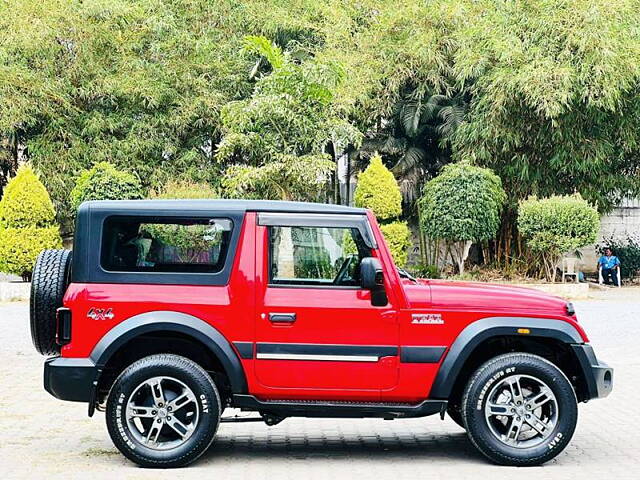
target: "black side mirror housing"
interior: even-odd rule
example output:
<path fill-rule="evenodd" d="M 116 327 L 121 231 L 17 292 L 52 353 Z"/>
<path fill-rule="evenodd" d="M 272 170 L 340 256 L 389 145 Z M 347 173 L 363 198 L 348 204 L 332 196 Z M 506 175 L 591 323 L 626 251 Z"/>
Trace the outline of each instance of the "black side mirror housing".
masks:
<path fill-rule="evenodd" d="M 371 302 L 373 306 L 385 306 L 389 303 L 384 286 L 384 272 L 380 260 L 374 257 L 366 257 L 361 260 L 360 268 L 361 288 L 371 291 Z"/>

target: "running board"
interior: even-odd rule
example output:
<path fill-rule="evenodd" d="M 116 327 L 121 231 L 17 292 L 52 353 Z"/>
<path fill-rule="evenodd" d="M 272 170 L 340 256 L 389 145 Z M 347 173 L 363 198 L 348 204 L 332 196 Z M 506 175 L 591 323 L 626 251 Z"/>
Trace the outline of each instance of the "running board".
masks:
<path fill-rule="evenodd" d="M 391 419 L 398 418 L 411 418 L 428 416 L 439 413 L 442 415 L 446 411 L 447 401 L 443 400 L 425 400 L 418 404 L 396 403 L 365 402 L 327 401 L 299 400 L 285 400 L 263 401 L 251 395 L 233 394 L 232 407 L 241 409 L 245 411 L 257 411 L 263 414 L 268 414 L 281 417 L 314 417 L 337 418 L 353 418 L 376 417 Z"/>

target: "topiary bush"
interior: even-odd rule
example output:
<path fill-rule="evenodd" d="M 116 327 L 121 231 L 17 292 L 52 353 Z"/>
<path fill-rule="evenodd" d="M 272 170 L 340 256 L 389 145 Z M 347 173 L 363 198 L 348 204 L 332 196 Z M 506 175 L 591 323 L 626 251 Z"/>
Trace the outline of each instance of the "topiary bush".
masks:
<path fill-rule="evenodd" d="M 406 222 L 393 222 L 386 224 L 381 224 L 380 228 L 391 252 L 395 264 L 399 267 L 404 268 L 407 262 L 408 256 L 408 250 L 411 245 L 410 231 Z"/>
<path fill-rule="evenodd" d="M 358 177 L 358 181 L 354 196 L 355 205 L 359 207 L 371 209 L 379 221 L 384 221 L 396 218 L 402 214 L 402 197 L 399 186 L 392 172 L 383 165 L 380 155 L 375 155 L 371 160 L 369 165 Z"/>
<path fill-rule="evenodd" d="M 599 215 L 596 209 L 578 194 L 567 196 L 553 196 L 549 198 L 539 199 L 534 196 L 520 202 L 518 212 L 518 229 L 532 250 L 539 253 L 543 261 L 546 277 L 550 282 L 555 280 L 556 268 L 560 261 L 563 254 L 594 243 L 600 226 Z"/>
<path fill-rule="evenodd" d="M 34 172 L 29 166 L 22 166 L 18 170 L 16 175 L 7 185 L 0 203 L 0 271 L 22 276 L 26 280 L 30 279 L 34 261 L 42 249 L 60 248 L 62 243 L 58 227 L 55 223 L 55 211 L 51 200 L 47 191 Z"/>
<path fill-rule="evenodd" d="M 406 266 L 408 255 L 408 249 L 411 245 L 410 230 L 405 222 L 394 221 L 402 212 L 402 197 L 398 183 L 390 170 L 385 167 L 380 156 L 376 154 L 371 160 L 370 165 L 358 176 L 358 183 L 354 195 L 354 199 L 356 206 L 370 209 L 381 224 L 380 227 L 395 262 L 397 266 L 402 267 Z"/>
<path fill-rule="evenodd" d="M 500 178 L 490 170 L 464 163 L 446 165 L 439 175 L 425 184 L 423 195 L 420 200 L 421 228 L 429 238 L 444 239 L 450 251 L 452 259 L 457 266 L 459 275 L 464 274 L 464 263 L 468 255 L 472 242 L 486 240 L 494 237 L 500 225 L 500 214 L 506 198 Z"/>
<path fill-rule="evenodd" d="M 93 200 L 114 200 L 137 199 L 143 198 L 143 190 L 140 182 L 137 177 L 130 173 L 118 170 L 114 165 L 108 162 L 99 162 L 89 169 L 82 172 L 78 178 L 75 186 L 71 192 L 71 201 L 72 207 L 75 211 L 82 202 Z"/>

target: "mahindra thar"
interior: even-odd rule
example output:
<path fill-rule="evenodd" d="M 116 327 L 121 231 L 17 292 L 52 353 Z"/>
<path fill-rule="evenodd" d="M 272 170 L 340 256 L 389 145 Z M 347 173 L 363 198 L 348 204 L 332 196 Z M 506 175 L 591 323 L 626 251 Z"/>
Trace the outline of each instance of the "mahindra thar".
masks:
<path fill-rule="evenodd" d="M 396 267 L 374 216 L 368 210 L 332 205 L 285 202 L 218 200 L 87 201 L 78 210 L 73 251 L 50 249 L 39 254 L 33 274 L 30 310 L 32 338 L 37 351 L 49 357 L 44 364 L 44 388 L 58 399 L 88 403 L 88 413 L 105 412 L 107 429 L 116 447 L 129 459 L 145 467 L 179 467 L 194 461 L 211 445 L 225 407 L 260 413 L 258 419 L 272 426 L 289 417 L 379 417 L 387 420 L 446 414 L 464 429 L 478 450 L 495 463 L 507 465 L 538 465 L 558 455 L 569 443 L 577 423 L 578 403 L 609 395 L 614 372 L 596 356 L 570 302 L 529 289 L 485 284 L 416 279 Z"/>

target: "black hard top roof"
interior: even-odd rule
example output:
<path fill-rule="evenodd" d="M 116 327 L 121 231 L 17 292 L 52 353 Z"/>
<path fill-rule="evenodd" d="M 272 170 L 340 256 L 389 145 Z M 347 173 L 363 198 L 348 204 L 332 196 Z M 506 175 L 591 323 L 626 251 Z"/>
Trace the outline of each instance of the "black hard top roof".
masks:
<path fill-rule="evenodd" d="M 159 199 L 155 200 L 108 200 L 84 202 L 79 209 L 84 210 L 121 213 L 130 212 L 156 214 L 161 214 L 165 212 L 191 212 L 218 211 L 241 212 L 249 211 L 264 212 L 322 213 L 357 214 L 363 214 L 367 211 L 361 208 L 349 207 L 340 205 L 300 202 L 257 200 L 205 199 L 184 199 L 176 200 Z"/>

